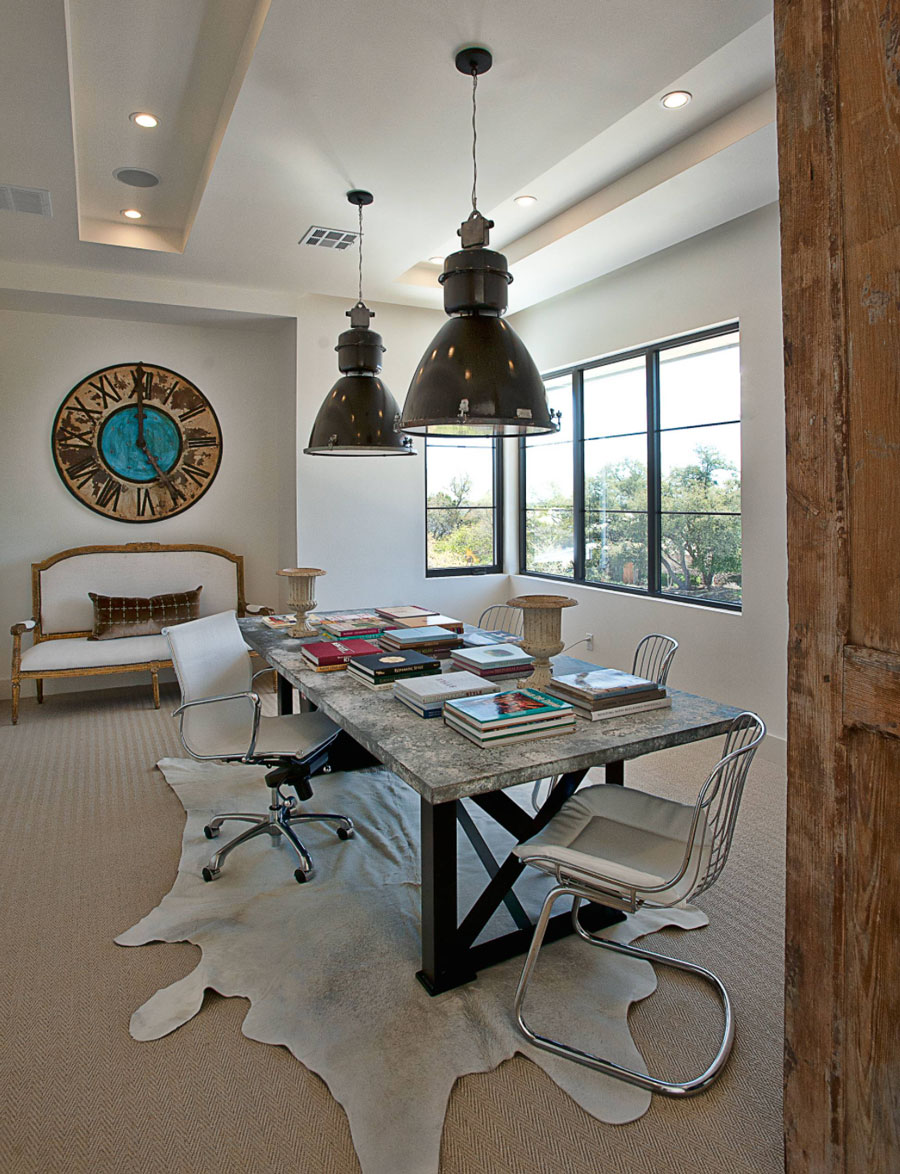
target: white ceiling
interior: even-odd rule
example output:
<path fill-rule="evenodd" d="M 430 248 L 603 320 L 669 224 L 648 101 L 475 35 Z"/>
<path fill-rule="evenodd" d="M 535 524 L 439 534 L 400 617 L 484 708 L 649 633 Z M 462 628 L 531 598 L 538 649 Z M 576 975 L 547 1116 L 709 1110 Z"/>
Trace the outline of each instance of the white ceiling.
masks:
<path fill-rule="evenodd" d="M 2 0 L 4 36 L 0 39 L 0 101 L 5 112 L 0 183 L 51 190 L 53 219 L 0 210 L 0 262 L 59 266 L 128 275 L 138 299 L 141 275 L 269 291 L 315 292 L 355 299 L 356 256 L 296 244 L 310 224 L 353 230 L 357 213 L 344 199 L 349 187 L 368 187 L 376 201 L 366 212 L 365 293 L 368 300 L 439 306 L 438 269 L 425 259 L 454 248 L 456 227 L 468 213 L 471 181 L 470 84 L 453 66 L 454 51 L 466 43 L 487 44 L 496 64 L 479 82 L 479 208 L 496 221 L 492 244 L 507 251 L 515 278 L 510 307 L 521 308 L 776 199 L 771 0 L 561 0 L 459 0 L 453 5 L 415 0 L 270 0 L 227 0 Z M 162 176 L 130 246 L 96 242 L 130 240 L 118 211 L 141 204 L 143 194 L 112 179 L 113 166 L 144 166 Z M 658 98 L 671 88 L 689 88 L 695 100 L 682 111 L 665 111 Z M 158 131 L 140 131 L 127 120 L 130 112 L 147 108 L 161 116 Z M 529 210 L 514 205 L 512 197 L 526 191 L 540 198 Z"/>

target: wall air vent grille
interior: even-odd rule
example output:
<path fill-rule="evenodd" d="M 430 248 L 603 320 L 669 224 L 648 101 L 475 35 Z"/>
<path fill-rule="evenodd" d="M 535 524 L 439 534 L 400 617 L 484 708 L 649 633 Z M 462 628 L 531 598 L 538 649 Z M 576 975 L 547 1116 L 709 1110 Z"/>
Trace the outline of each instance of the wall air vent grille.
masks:
<path fill-rule="evenodd" d="M 349 231 L 337 230 L 312 225 L 301 238 L 297 244 L 323 247 L 342 251 L 356 243 L 358 233 Z"/>
<path fill-rule="evenodd" d="M 35 214 L 47 217 L 52 217 L 50 193 L 47 189 L 36 189 L 0 184 L 0 210 L 29 213 Z"/>

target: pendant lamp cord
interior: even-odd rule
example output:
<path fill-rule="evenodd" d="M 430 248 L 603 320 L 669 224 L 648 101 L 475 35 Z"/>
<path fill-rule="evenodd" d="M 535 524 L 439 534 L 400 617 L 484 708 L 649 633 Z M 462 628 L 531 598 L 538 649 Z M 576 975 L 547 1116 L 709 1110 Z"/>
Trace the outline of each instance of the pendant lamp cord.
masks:
<path fill-rule="evenodd" d="M 358 236 L 358 242 L 359 246 L 358 253 L 358 271 L 359 275 L 358 282 L 359 289 L 358 296 L 358 300 L 361 305 L 363 301 L 362 291 L 363 287 L 363 222 L 362 204 L 358 204 L 358 223 L 359 227 Z"/>
<path fill-rule="evenodd" d="M 472 122 L 473 144 L 472 150 L 473 170 L 472 201 L 473 210 L 477 211 L 477 158 L 476 154 L 477 138 L 476 115 L 477 110 L 476 99 L 476 95 L 478 79 L 478 72 L 473 68 L 472 73 L 473 82 L 472 95 Z"/>

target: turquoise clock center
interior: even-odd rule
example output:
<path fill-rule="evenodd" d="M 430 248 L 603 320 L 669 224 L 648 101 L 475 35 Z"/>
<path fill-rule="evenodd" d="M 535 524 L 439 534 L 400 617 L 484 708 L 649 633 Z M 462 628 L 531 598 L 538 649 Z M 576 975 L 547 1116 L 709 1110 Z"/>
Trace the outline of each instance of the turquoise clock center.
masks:
<path fill-rule="evenodd" d="M 100 455 L 105 463 L 116 476 L 136 482 L 150 482 L 157 479 L 157 472 L 137 444 L 138 432 L 138 414 L 136 405 L 127 405 L 110 414 L 103 424 L 98 443 Z M 178 427 L 168 415 L 150 406 L 145 406 L 143 412 L 143 428 L 146 447 L 162 471 L 166 474 L 177 462 L 181 449 L 181 437 Z"/>

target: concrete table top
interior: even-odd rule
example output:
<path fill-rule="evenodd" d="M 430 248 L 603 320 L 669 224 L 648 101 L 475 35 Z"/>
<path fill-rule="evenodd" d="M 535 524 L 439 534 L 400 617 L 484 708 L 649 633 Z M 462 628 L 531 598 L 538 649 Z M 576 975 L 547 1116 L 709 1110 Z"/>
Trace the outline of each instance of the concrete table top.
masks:
<path fill-rule="evenodd" d="M 672 707 L 593 722 L 577 717 L 574 731 L 500 747 L 478 747 L 437 719 L 422 719 L 393 697 L 391 691 L 372 691 L 345 672 L 316 673 L 299 653 L 304 640 L 291 638 L 251 617 L 239 619 L 245 641 L 288 681 L 432 805 L 611 762 L 632 759 L 645 754 L 725 733 L 739 709 L 671 688 Z M 599 667 L 562 655 L 553 659 L 556 675 Z"/>

